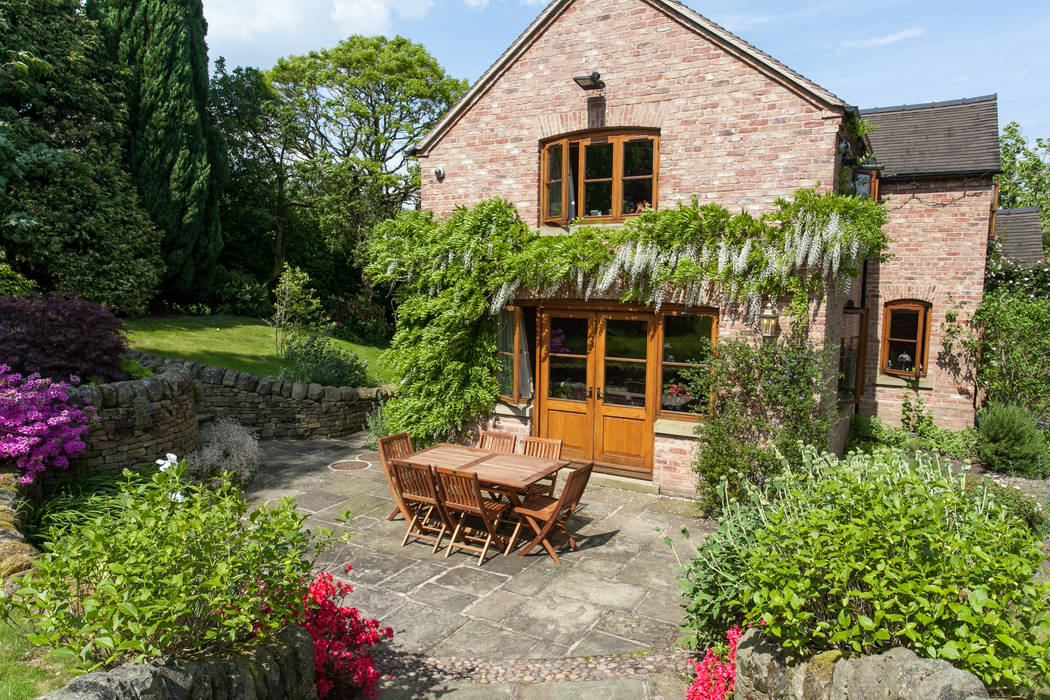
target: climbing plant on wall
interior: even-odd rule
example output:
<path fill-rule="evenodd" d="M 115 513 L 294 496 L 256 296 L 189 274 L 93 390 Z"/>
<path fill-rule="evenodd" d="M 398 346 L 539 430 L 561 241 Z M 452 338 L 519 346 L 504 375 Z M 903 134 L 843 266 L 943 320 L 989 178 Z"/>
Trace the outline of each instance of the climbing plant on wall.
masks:
<path fill-rule="evenodd" d="M 756 320 L 764 300 L 792 296 L 792 316 L 804 317 L 808 299 L 821 295 L 827 285 L 848 285 L 865 258 L 882 255 L 889 241 L 881 230 L 886 218 L 881 204 L 855 197 L 798 190 L 791 199 L 779 199 L 771 212 L 757 218 L 747 213 L 732 214 L 722 205 L 690 203 L 659 211 L 648 210 L 619 227 L 580 226 L 563 235 L 542 235 L 529 229 L 509 203 L 496 197 L 456 211 L 446 220 L 436 221 L 430 214 L 411 210 L 378 226 L 369 240 L 367 274 L 375 285 L 390 285 L 399 303 L 397 329 L 389 351 L 390 361 L 403 378 L 397 394 L 387 406 L 391 428 L 410 431 L 421 442 L 454 437 L 464 424 L 490 412 L 498 396 L 495 348 L 496 315 L 515 294 L 543 298 L 570 291 L 584 298 L 618 292 L 620 299 L 660 306 L 666 302 L 718 304 L 735 310 L 747 319 Z"/>

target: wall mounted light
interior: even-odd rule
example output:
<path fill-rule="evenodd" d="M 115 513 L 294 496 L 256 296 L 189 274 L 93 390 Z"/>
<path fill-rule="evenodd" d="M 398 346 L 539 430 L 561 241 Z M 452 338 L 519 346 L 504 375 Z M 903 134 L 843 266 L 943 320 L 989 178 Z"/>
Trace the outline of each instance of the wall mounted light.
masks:
<path fill-rule="evenodd" d="M 436 167 L 433 172 L 436 179 L 440 182 L 444 180 L 445 176 L 445 170 L 441 167 Z"/>
<path fill-rule="evenodd" d="M 766 340 L 770 340 L 776 337 L 778 326 L 778 315 L 774 309 L 771 301 L 766 305 L 759 318 L 761 334 Z"/>
<path fill-rule="evenodd" d="M 595 71 L 589 75 L 573 77 L 574 82 L 580 87 L 585 90 L 590 90 L 605 89 L 605 83 L 600 78 L 599 72 Z"/>

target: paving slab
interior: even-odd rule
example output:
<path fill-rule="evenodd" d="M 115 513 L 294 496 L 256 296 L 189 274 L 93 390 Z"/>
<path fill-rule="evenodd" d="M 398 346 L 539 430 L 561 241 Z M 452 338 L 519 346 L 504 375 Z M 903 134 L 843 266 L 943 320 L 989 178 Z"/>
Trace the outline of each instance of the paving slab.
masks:
<path fill-rule="evenodd" d="M 506 575 L 502 575 L 479 568 L 471 568 L 464 566 L 459 566 L 451 569 L 436 579 L 434 583 L 477 595 L 484 595 L 490 593 L 507 582 L 511 578 Z"/>
<path fill-rule="evenodd" d="M 402 593 L 409 593 L 423 584 L 436 578 L 449 569 L 436 563 L 428 562 L 417 562 L 408 568 L 382 581 L 382 587 L 387 590 Z"/>
<path fill-rule="evenodd" d="M 520 700 L 641 700 L 646 698 L 646 686 L 644 681 L 637 679 L 624 679 L 604 681 L 590 681 L 570 683 L 539 683 L 522 686 Z"/>
<path fill-rule="evenodd" d="M 415 601 L 409 601 L 389 614 L 379 619 L 382 625 L 391 627 L 394 631 L 394 638 L 387 643 L 393 648 L 399 651 L 414 653 L 426 653 L 438 643 L 444 640 L 469 621 L 466 617 L 434 608 Z"/>
<path fill-rule="evenodd" d="M 677 626 L 668 622 L 664 622 L 636 613 L 629 613 L 618 611 L 607 611 L 595 625 L 595 630 L 631 640 L 636 643 L 635 648 L 639 646 L 650 647 L 670 646 L 679 635 Z"/>
<path fill-rule="evenodd" d="M 583 636 L 604 613 L 602 608 L 580 600 L 550 593 L 546 593 L 525 603 L 522 607 L 505 617 L 500 621 L 503 626 L 539 639 L 544 639 L 561 644 L 571 644 Z"/>
<path fill-rule="evenodd" d="M 477 656 L 503 658 L 518 658 L 526 656 L 536 645 L 537 640 L 494 624 L 473 619 L 444 640 L 445 644 L 461 650 L 468 656 Z"/>
<path fill-rule="evenodd" d="M 501 590 L 495 590 L 482 597 L 472 606 L 465 611 L 471 617 L 492 621 L 498 621 L 522 606 L 529 598 Z"/>
<path fill-rule="evenodd" d="M 582 600 L 603 608 L 627 611 L 633 610 L 647 593 L 647 589 L 632 584 L 619 582 L 588 573 L 573 571 L 559 578 L 547 589 L 552 593 L 563 596 Z"/>
<path fill-rule="evenodd" d="M 448 612 L 459 613 L 470 607 L 479 600 L 478 596 L 431 583 L 427 583 L 411 594 L 411 599 Z"/>
<path fill-rule="evenodd" d="M 679 565 L 668 549 L 666 554 L 661 551 L 650 551 L 641 553 L 627 564 L 615 576 L 616 580 L 647 588 L 672 587 L 676 584 L 675 578 L 668 578 L 668 571 L 676 571 Z"/>
<path fill-rule="evenodd" d="M 592 629 L 584 635 L 578 642 L 570 647 L 568 653 L 574 656 L 591 656 L 609 654 L 622 654 L 637 650 L 639 645 L 635 642 Z"/>

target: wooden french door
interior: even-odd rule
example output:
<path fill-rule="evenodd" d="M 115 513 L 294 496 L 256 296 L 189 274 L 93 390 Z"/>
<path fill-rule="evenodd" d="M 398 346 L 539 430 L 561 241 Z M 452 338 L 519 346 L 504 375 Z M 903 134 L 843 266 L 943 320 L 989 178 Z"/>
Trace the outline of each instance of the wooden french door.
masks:
<path fill-rule="evenodd" d="M 652 474 L 653 424 L 658 385 L 655 342 L 656 328 L 654 314 L 605 311 L 543 310 L 540 315 L 539 432 L 541 436 L 562 439 L 564 458 L 594 462 L 603 470 L 641 476 Z"/>

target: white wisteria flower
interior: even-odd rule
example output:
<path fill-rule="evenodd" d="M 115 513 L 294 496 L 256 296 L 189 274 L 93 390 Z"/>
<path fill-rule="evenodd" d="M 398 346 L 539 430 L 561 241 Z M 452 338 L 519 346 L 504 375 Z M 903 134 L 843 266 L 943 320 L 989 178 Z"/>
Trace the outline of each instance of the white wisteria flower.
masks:
<path fill-rule="evenodd" d="M 172 453 L 167 453 L 164 459 L 159 459 L 155 461 L 159 468 L 160 471 L 165 472 L 177 463 L 178 459 L 176 455 Z"/>
<path fill-rule="evenodd" d="M 184 495 L 180 492 L 174 492 L 170 494 L 170 499 L 174 502 L 182 502 L 184 499 Z"/>

